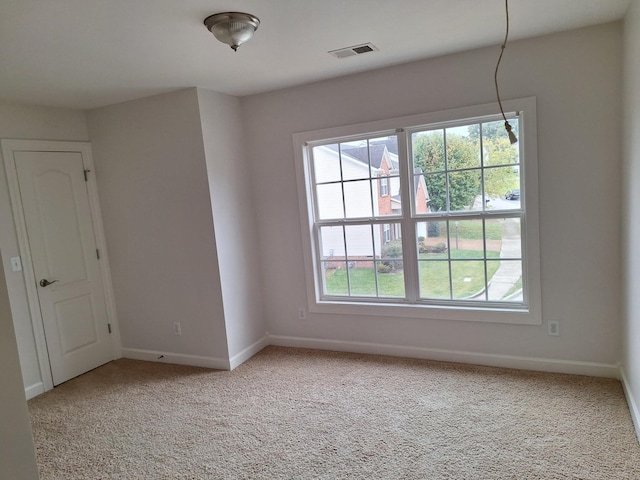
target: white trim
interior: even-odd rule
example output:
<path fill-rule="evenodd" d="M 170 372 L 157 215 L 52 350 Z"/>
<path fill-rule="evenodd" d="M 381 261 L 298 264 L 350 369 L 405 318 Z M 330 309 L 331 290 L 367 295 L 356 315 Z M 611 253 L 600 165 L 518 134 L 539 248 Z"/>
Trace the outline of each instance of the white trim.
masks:
<path fill-rule="evenodd" d="M 84 168 L 91 170 L 87 183 L 87 188 L 96 244 L 101 254 L 100 269 L 103 282 L 108 321 L 112 327 L 111 341 L 112 359 L 121 358 L 121 345 L 111 279 L 96 182 L 91 146 L 90 142 L 33 140 L 19 140 L 1 139 L 1 145 L 13 216 L 23 268 L 26 291 L 41 377 L 44 391 L 52 390 L 53 381 L 50 367 L 43 322 L 40 308 L 26 226 L 13 152 L 21 151 L 80 152 Z"/>
<path fill-rule="evenodd" d="M 22 204 L 13 152 L 21 147 L 26 148 L 24 142 L 13 140 L 2 140 L 1 143 L 7 182 L 11 203 L 13 217 L 23 269 L 27 299 L 36 348 L 41 379 L 45 391 L 53 389 L 53 384 L 44 329 L 36 287 L 36 279 L 34 275 L 31 255 Z"/>
<path fill-rule="evenodd" d="M 253 356 L 269 345 L 270 346 L 269 335 L 267 334 L 256 342 L 242 350 L 242 351 L 230 358 L 229 362 L 230 370 L 235 369 Z"/>
<path fill-rule="evenodd" d="M 220 370 L 230 370 L 230 362 L 225 358 L 221 358 L 183 354 L 131 348 L 122 348 L 121 352 L 123 358 L 163 363 L 175 364 L 208 368 Z"/>
<path fill-rule="evenodd" d="M 82 152 L 82 156 L 84 167 L 90 171 L 87 178 L 87 188 L 95 235 L 96 246 L 100 253 L 100 268 L 103 284 L 104 294 L 108 318 L 111 326 L 111 342 L 113 359 L 117 359 L 122 357 L 121 349 L 122 349 L 119 325 L 114 295 L 110 269 L 110 265 L 106 242 L 98 193 L 95 167 L 92 154 L 91 145 L 87 143 L 87 150 Z"/>
<path fill-rule="evenodd" d="M 274 345 L 303 348 L 310 348 L 335 351 L 382 355 L 477 365 L 489 366 L 524 370 L 583 375 L 612 378 L 618 378 L 619 372 L 619 365 L 556 359 L 552 359 L 496 354 L 491 354 L 441 349 L 361 342 L 319 339 L 315 338 L 270 335 L 270 344 Z"/>
<path fill-rule="evenodd" d="M 621 366 L 620 368 L 620 378 L 628 405 L 633 423 L 635 428 L 637 440 L 640 442 L 640 410 L 638 404 L 635 399 L 632 392 L 631 388 L 624 370 Z"/>
<path fill-rule="evenodd" d="M 28 400 L 37 396 L 45 392 L 44 384 L 42 382 L 38 382 L 25 388 L 25 395 L 27 400 Z"/>

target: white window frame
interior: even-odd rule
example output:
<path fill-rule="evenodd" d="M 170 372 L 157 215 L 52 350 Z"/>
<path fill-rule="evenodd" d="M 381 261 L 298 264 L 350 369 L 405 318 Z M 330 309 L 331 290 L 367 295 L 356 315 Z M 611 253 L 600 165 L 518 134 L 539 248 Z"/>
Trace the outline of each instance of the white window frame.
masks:
<path fill-rule="evenodd" d="M 304 262 L 309 312 L 329 314 L 348 314 L 374 316 L 404 317 L 536 325 L 542 325 L 540 275 L 537 144 L 536 125 L 536 97 L 502 101 L 505 112 L 517 112 L 520 119 L 520 138 L 518 144 L 520 158 L 521 192 L 521 204 L 524 211 L 522 226 L 523 258 L 523 279 L 527 288 L 524 305 L 506 306 L 484 305 L 479 303 L 472 306 L 449 304 L 412 303 L 387 298 L 366 300 L 349 298 L 323 298 L 318 268 L 316 239 L 314 233 L 314 206 L 309 197 L 312 187 L 312 175 L 308 151 L 314 142 L 325 142 L 332 139 L 343 142 L 351 137 L 397 134 L 403 139 L 407 130 L 414 131 L 422 126 L 458 124 L 462 121 L 472 123 L 500 113 L 498 104 L 494 103 L 352 125 L 294 134 L 293 139 L 302 231 Z M 417 252 L 404 250 L 405 268 L 417 269 L 417 262 L 409 262 L 408 258 L 417 258 Z M 399 158 L 407 158 L 407 142 L 398 140 Z M 407 162 L 400 161 L 401 175 L 409 176 Z M 407 207 L 414 200 L 410 192 L 403 192 Z M 403 225 L 403 236 L 412 231 Z M 407 289 L 418 287 L 408 284 Z"/>
<path fill-rule="evenodd" d="M 385 176 L 381 176 L 383 177 L 380 177 L 380 197 L 384 197 L 389 195 L 389 187 L 388 182 L 389 184 L 389 178 Z"/>

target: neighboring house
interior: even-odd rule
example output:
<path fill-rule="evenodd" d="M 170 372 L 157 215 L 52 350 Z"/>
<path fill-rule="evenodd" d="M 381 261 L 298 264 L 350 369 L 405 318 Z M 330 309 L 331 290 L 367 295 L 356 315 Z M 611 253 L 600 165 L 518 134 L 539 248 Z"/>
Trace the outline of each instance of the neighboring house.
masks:
<path fill-rule="evenodd" d="M 314 148 L 315 179 L 317 191 L 320 218 L 325 219 L 344 218 L 345 212 L 348 218 L 369 218 L 400 214 L 402 206 L 400 191 L 397 145 L 395 138 L 369 142 L 369 146 L 353 146 L 342 144 L 339 152 L 338 145 L 329 145 Z M 374 234 L 372 244 L 370 226 L 349 227 L 346 236 L 341 227 L 325 227 L 322 234 L 322 256 L 326 259 L 345 260 L 345 243 L 349 259 L 366 259 L 379 258 L 382 247 L 385 243 L 401 238 L 400 224 L 391 222 L 382 225 L 380 231 Z M 415 168 L 413 181 L 417 213 L 428 213 L 428 202 L 429 198 L 424 177 L 420 168 Z M 419 231 L 417 236 L 426 236 L 426 224 L 422 223 Z M 340 183 L 340 170 L 344 181 Z"/>

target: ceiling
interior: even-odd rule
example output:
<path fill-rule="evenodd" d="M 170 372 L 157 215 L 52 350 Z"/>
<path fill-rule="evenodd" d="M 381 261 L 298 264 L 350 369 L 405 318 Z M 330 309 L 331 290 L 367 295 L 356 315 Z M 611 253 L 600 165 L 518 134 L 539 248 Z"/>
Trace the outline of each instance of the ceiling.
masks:
<path fill-rule="evenodd" d="M 499 45 L 504 38 L 505 19 L 504 0 L 53 0 L 0 0 L 0 99 L 21 103 L 87 109 L 187 87 L 197 86 L 233 95 L 243 96 L 483 46 Z M 624 17 L 631 0 L 509 0 L 511 40 L 618 20 Z M 260 17 L 261 24 L 253 39 L 234 52 L 227 46 L 218 42 L 202 23 L 207 15 L 225 11 L 243 11 Z M 342 59 L 333 58 L 327 51 L 372 41 L 379 51 Z"/>

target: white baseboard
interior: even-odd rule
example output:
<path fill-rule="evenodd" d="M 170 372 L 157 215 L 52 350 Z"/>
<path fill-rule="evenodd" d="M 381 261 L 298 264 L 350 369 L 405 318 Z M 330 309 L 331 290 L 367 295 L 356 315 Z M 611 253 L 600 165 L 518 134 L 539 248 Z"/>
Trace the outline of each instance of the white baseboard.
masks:
<path fill-rule="evenodd" d="M 630 412 L 636 432 L 636 437 L 640 443 L 640 410 L 638 404 L 635 400 L 627 377 L 623 368 L 621 366 L 620 371 L 620 378 L 623 388 Z"/>
<path fill-rule="evenodd" d="M 383 355 L 508 368 L 527 370 L 583 375 L 621 379 L 638 437 L 640 439 L 640 411 L 634 399 L 623 371 L 618 365 L 565 360 L 470 352 L 374 343 L 272 335 L 266 335 L 229 359 L 128 348 L 124 348 L 120 351 L 122 358 L 202 367 L 223 370 L 233 370 L 267 346 L 272 345 L 358 353 Z M 43 383 L 39 382 L 25 388 L 25 395 L 28 400 L 45 392 Z"/>
<path fill-rule="evenodd" d="M 25 395 L 27 400 L 28 400 L 37 396 L 45 392 L 45 390 L 43 382 L 38 382 L 25 388 Z"/>
<path fill-rule="evenodd" d="M 488 354 L 451 350 L 403 346 L 386 344 L 321 339 L 270 335 L 270 344 L 275 345 L 368 354 L 374 354 L 450 362 L 528 370 L 583 375 L 612 378 L 619 378 L 619 365 L 576 361 L 495 354 Z"/>
<path fill-rule="evenodd" d="M 228 360 L 224 358 L 220 358 L 172 353 L 139 349 L 123 348 L 121 352 L 124 358 L 148 361 L 164 363 L 168 363 L 193 366 L 224 370 L 230 370 L 230 364 Z"/>
<path fill-rule="evenodd" d="M 267 334 L 253 344 L 249 346 L 237 354 L 230 358 L 229 362 L 231 371 L 249 359 L 254 355 L 269 345 L 270 343 L 268 334 Z"/>

